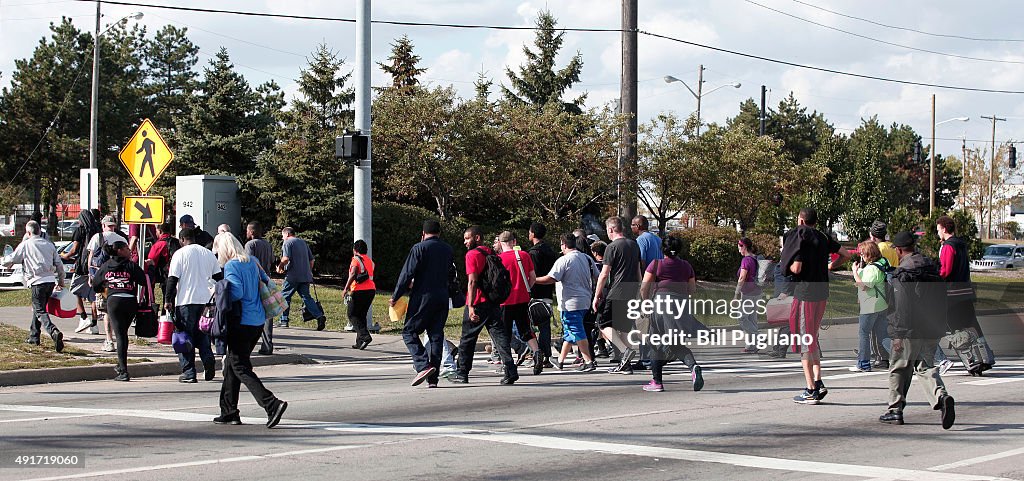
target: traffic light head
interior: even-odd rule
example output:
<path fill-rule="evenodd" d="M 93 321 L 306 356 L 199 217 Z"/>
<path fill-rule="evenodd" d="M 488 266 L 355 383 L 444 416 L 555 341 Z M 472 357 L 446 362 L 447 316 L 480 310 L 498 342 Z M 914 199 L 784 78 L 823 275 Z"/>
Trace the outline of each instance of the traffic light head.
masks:
<path fill-rule="evenodd" d="M 1017 161 L 1016 154 L 1017 154 L 1015 146 L 1011 144 L 1009 147 L 1009 168 L 1014 169 L 1016 168 L 1016 159 Z"/>
<path fill-rule="evenodd" d="M 335 155 L 336 159 L 342 160 L 347 165 L 358 165 L 359 161 L 368 159 L 368 136 L 363 135 L 361 131 L 351 132 L 347 131 L 340 137 L 336 137 L 336 151 Z"/>

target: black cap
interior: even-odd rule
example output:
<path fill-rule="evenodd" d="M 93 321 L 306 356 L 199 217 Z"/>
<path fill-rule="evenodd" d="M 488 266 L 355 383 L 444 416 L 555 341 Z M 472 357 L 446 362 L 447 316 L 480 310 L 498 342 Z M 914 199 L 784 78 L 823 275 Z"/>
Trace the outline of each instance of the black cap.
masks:
<path fill-rule="evenodd" d="M 895 247 L 902 248 L 906 248 L 913 247 L 916 241 L 915 237 L 912 233 L 904 231 L 896 234 L 893 239 L 892 243 Z"/>
<path fill-rule="evenodd" d="M 879 220 L 875 220 L 870 227 L 870 235 L 876 238 L 883 240 L 885 239 L 887 232 L 887 224 Z"/>

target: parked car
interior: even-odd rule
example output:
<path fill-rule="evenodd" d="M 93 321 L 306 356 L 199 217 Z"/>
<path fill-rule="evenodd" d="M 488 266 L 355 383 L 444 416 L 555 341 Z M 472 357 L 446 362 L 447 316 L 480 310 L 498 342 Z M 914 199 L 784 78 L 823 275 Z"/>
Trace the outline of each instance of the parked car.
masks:
<path fill-rule="evenodd" d="M 57 227 L 59 236 L 64 237 L 70 237 L 78 225 L 78 220 L 63 220 L 58 222 L 58 226 Z"/>
<path fill-rule="evenodd" d="M 998 269 L 1009 269 L 1024 266 L 1024 246 L 1009 244 L 999 244 L 986 247 L 982 259 L 971 261 L 971 270 L 980 271 Z"/>
<path fill-rule="evenodd" d="M 10 267 L 4 267 L 0 264 L 0 289 L 7 288 L 7 289 L 14 288 L 16 289 L 25 288 L 23 268 L 21 264 L 15 264 Z M 75 264 L 74 260 L 66 260 L 61 263 L 63 263 L 66 279 L 70 280 L 74 276 Z M 70 251 L 72 243 L 69 241 L 59 241 L 55 243 L 59 255 Z M 11 245 L 5 244 L 3 251 L 3 258 L 13 254 L 14 249 Z"/>

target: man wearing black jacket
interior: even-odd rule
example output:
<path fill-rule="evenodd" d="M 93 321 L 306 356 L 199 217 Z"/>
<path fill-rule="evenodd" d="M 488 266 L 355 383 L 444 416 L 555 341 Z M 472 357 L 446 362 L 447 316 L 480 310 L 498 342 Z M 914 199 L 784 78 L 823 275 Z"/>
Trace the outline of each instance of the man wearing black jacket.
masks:
<path fill-rule="evenodd" d="M 537 315 L 543 309 L 533 309 L 534 299 L 545 303 L 547 307 L 543 312 L 549 312 L 554 299 L 554 285 L 545 285 L 535 284 L 530 292 L 531 302 L 531 316 L 534 323 L 538 325 L 539 331 L 538 341 L 545 358 L 543 367 L 551 367 L 550 362 L 552 345 L 551 340 L 551 318 Z M 537 277 L 541 277 L 549 273 L 557 258 L 558 254 L 544 240 L 547 228 L 541 223 L 533 222 L 529 229 L 529 240 L 532 244 L 528 251 L 534 264 Z"/>
<path fill-rule="evenodd" d="M 448 277 L 453 261 L 453 248 L 439 238 L 441 226 L 435 219 L 423 222 L 422 241 L 413 246 L 406 259 L 389 304 L 393 307 L 397 300 L 408 293 L 410 297 L 403 332 L 403 338 L 412 357 L 417 374 L 412 381 L 413 387 L 427 381 L 429 387 L 437 387 L 444 340 L 444 327 L 447 320 L 449 302 Z M 420 340 L 420 334 L 427 331 L 429 348 L 425 348 Z"/>
<path fill-rule="evenodd" d="M 901 232 L 894 237 L 893 244 L 900 259 L 900 263 L 891 280 L 893 287 L 896 310 L 889 322 L 889 333 L 892 339 L 889 382 L 889 410 L 879 418 L 882 423 L 904 425 L 903 411 L 911 381 L 915 376 L 924 388 L 930 404 L 934 410 L 940 410 L 942 427 L 948 430 L 955 422 L 954 400 L 948 395 L 938 369 L 934 364 L 934 355 L 939 339 L 945 332 L 946 288 L 935 262 L 915 251 L 915 238 L 908 232 Z"/>

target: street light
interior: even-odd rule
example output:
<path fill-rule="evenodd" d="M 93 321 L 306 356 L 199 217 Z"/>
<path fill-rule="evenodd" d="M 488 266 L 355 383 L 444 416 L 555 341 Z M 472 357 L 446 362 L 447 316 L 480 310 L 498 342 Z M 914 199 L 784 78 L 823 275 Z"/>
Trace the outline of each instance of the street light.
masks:
<path fill-rule="evenodd" d="M 697 108 L 696 112 L 697 116 L 697 134 L 699 136 L 701 107 L 701 101 L 702 97 L 720 89 L 727 87 L 740 88 L 742 83 L 737 82 L 721 85 L 706 92 L 702 92 L 702 87 L 703 81 L 702 76 L 704 68 L 703 65 L 699 65 L 698 83 L 698 87 L 696 92 L 682 80 L 673 76 L 668 75 L 663 78 L 666 83 L 670 83 L 677 82 L 683 84 L 690 93 L 694 96 L 697 101 Z"/>
<path fill-rule="evenodd" d="M 967 122 L 970 118 L 965 116 L 952 118 L 939 122 L 935 123 L 935 97 L 933 94 L 932 103 L 932 117 L 933 123 L 930 162 L 930 171 L 929 182 L 930 190 L 929 194 L 930 202 L 929 214 L 933 214 L 935 207 L 935 191 L 936 187 L 935 168 L 935 155 L 936 133 L 936 126 L 953 121 Z"/>
<path fill-rule="evenodd" d="M 101 21 L 100 8 L 101 2 L 97 1 L 96 10 L 96 24 L 94 42 L 91 95 L 90 122 L 90 169 L 97 169 L 97 145 L 98 117 L 99 62 L 100 42 L 100 37 L 109 31 L 113 27 L 122 23 L 129 19 L 133 19 L 137 20 L 143 17 L 143 12 L 136 12 L 122 18 L 109 26 L 101 32 L 100 29 L 100 19 Z"/>

